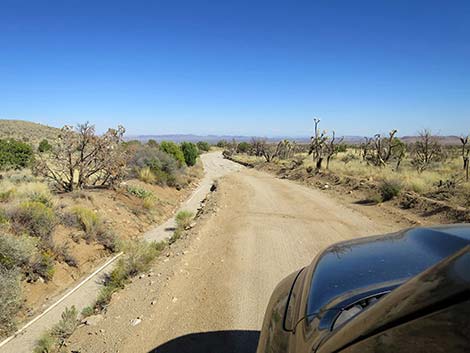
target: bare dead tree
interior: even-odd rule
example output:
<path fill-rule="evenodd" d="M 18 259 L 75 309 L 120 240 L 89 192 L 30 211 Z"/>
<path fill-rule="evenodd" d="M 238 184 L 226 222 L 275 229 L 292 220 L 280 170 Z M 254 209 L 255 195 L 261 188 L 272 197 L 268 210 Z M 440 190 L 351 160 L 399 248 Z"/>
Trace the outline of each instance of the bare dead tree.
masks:
<path fill-rule="evenodd" d="M 342 137 L 338 140 L 337 140 L 335 135 L 335 131 L 332 131 L 332 136 L 328 143 L 326 145 L 326 153 L 327 157 L 326 168 L 328 171 L 331 158 L 338 153 L 338 148 L 341 143 L 344 139 L 344 137 Z"/>
<path fill-rule="evenodd" d="M 78 125 L 75 129 L 71 126 L 64 126 L 61 130 L 57 143 L 49 153 L 39 156 L 34 167 L 35 173 L 52 180 L 59 190 L 67 192 L 93 186 L 114 187 L 124 176 L 128 155 L 122 145 L 125 130 L 121 125 L 116 129 L 110 129 L 102 136 L 96 135 L 94 126 L 87 123 Z"/>
<path fill-rule="evenodd" d="M 421 172 L 428 168 L 431 162 L 438 160 L 442 154 L 442 148 L 438 141 L 432 134 L 430 130 L 424 130 L 419 132 L 419 138 L 417 142 L 413 145 L 413 151 L 412 164 L 417 168 L 418 172 Z"/>
<path fill-rule="evenodd" d="M 465 172 L 466 176 L 466 181 L 469 181 L 469 174 L 470 154 L 470 146 L 466 146 L 469 144 L 470 135 L 469 135 L 465 137 L 460 137 L 460 140 L 462 144 L 462 148 L 461 153 L 463 160 L 463 168 Z"/>
<path fill-rule="evenodd" d="M 325 144 L 328 138 L 325 131 L 320 132 L 319 127 L 320 119 L 314 118 L 314 136 L 311 137 L 310 149 L 309 150 L 309 155 L 312 154 L 313 160 L 315 162 L 317 170 L 321 169 L 322 163 L 324 158 L 323 153 L 325 148 Z"/>
<path fill-rule="evenodd" d="M 373 139 L 375 151 L 375 155 L 373 159 L 375 165 L 380 166 L 385 166 L 390 159 L 395 148 L 400 144 L 396 141 L 395 136 L 398 130 L 391 130 L 387 138 L 383 138 L 380 134 L 376 134 Z"/>

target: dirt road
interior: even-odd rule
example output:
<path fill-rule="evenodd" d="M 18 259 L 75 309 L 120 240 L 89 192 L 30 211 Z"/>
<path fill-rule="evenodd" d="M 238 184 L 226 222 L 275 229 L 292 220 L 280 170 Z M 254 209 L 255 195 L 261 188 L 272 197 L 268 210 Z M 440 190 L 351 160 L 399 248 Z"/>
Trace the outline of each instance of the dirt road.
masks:
<path fill-rule="evenodd" d="M 164 353 L 205 352 L 253 352 L 256 347 L 258 333 L 269 297 L 276 284 L 284 277 L 293 271 L 308 264 L 317 253 L 330 244 L 350 238 L 392 231 L 405 226 L 394 220 L 389 221 L 384 217 L 373 219 L 335 201 L 322 192 L 252 170 L 245 169 L 223 177 L 215 197 L 215 212 L 201 221 L 190 237 L 171 250 L 168 257 L 156 264 L 151 275 L 136 280 L 115 297 L 105 316 L 99 317 L 96 324 L 79 328 L 71 339 L 70 349 L 79 352 L 160 352 Z"/>

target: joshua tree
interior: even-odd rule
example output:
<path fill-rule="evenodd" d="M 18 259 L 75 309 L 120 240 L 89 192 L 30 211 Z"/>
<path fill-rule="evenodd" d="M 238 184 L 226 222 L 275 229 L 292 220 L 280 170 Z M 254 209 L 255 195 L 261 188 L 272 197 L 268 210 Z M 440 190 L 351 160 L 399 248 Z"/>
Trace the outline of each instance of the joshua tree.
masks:
<path fill-rule="evenodd" d="M 391 130 L 387 138 L 382 138 L 380 133 L 374 136 L 374 144 L 375 152 L 374 161 L 377 166 L 385 166 L 392 156 L 394 149 L 398 147 L 401 142 L 397 139 L 395 137 L 397 130 Z"/>
<path fill-rule="evenodd" d="M 417 169 L 420 172 L 428 168 L 430 163 L 439 159 L 442 153 L 442 149 L 440 145 L 436 139 L 432 134 L 430 130 L 424 130 L 419 133 L 419 137 L 418 141 L 414 145 L 413 152 L 413 156 L 412 163 Z"/>
<path fill-rule="evenodd" d="M 326 145 L 326 150 L 327 160 L 326 167 L 327 171 L 329 168 L 329 164 L 332 157 L 336 154 L 337 154 L 339 146 L 344 139 L 344 137 L 342 137 L 338 140 L 336 140 L 335 133 L 335 131 L 332 131 L 332 136 L 328 143 Z"/>
<path fill-rule="evenodd" d="M 461 153 L 463 160 L 463 168 L 466 174 L 466 181 L 470 180 L 469 179 L 469 166 L 470 162 L 469 158 L 470 152 L 470 147 L 467 147 L 467 146 L 469 142 L 470 135 L 469 135 L 465 137 L 460 137 L 460 139 L 462 144 L 462 148 Z"/>
<path fill-rule="evenodd" d="M 309 150 L 309 155 L 312 154 L 314 163 L 315 162 L 317 170 L 321 169 L 322 163 L 324 158 L 323 154 L 325 147 L 326 142 L 328 138 L 326 135 L 326 131 L 320 132 L 319 127 L 320 119 L 314 117 L 314 136 L 311 137 L 310 149 Z"/>

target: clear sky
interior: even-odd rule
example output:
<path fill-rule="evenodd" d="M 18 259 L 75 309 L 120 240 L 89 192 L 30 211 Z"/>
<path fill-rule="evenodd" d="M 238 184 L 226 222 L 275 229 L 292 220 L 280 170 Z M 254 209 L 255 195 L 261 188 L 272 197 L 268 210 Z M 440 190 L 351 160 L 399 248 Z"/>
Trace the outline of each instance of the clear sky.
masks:
<path fill-rule="evenodd" d="M 202 1 L 158 0 L 138 1 L 0 0 L 0 118 L 23 119 L 58 126 L 90 120 L 101 130 L 122 123 L 130 134 L 192 133 L 199 134 L 236 134 L 274 136 L 284 135 L 307 136 L 311 134 L 313 116 L 321 117 L 323 128 L 336 130 L 339 134 L 366 135 L 397 128 L 402 136 L 426 127 L 442 134 L 470 133 L 470 1 L 354 0 L 261 1 L 227 0 Z"/>

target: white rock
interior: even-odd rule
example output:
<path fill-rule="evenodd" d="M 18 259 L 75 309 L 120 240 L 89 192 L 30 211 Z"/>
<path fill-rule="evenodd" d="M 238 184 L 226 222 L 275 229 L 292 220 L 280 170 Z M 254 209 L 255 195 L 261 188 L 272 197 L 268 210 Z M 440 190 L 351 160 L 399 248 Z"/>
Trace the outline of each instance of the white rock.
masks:
<path fill-rule="evenodd" d="M 136 326 L 138 325 L 143 321 L 139 318 L 135 318 L 137 319 L 130 320 L 132 321 L 130 322 L 132 326 Z"/>

